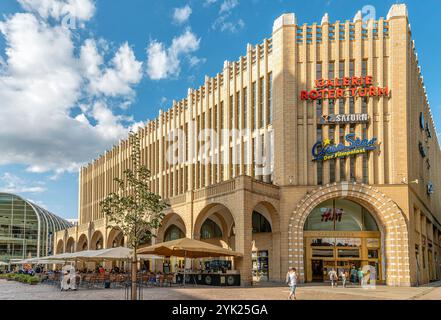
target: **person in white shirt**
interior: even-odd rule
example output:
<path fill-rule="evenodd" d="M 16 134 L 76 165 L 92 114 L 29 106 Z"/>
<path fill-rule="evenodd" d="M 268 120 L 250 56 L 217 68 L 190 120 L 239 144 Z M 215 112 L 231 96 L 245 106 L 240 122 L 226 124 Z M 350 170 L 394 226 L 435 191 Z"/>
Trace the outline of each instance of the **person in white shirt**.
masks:
<path fill-rule="evenodd" d="M 347 274 L 347 270 L 346 272 L 343 268 L 340 273 L 340 277 L 342 280 L 343 287 L 346 288 Z"/>
<path fill-rule="evenodd" d="M 286 276 L 286 282 L 289 286 L 290 287 L 290 291 L 289 300 L 296 300 L 296 291 L 298 279 L 298 275 L 295 268 L 290 268 Z"/>
<path fill-rule="evenodd" d="M 328 273 L 331 283 L 332 287 L 337 287 L 338 276 L 336 271 L 333 268 L 329 273 L 329 275 Z"/>

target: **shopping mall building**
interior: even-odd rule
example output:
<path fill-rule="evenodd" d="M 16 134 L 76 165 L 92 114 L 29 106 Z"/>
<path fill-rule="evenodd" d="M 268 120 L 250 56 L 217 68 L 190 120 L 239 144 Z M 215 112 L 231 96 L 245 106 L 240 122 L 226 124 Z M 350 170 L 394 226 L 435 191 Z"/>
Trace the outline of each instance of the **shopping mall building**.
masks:
<path fill-rule="evenodd" d="M 63 230 L 72 226 L 72 224 L 30 201 L 26 200 L 19 196 L 7 193 L 0 192 L 0 261 L 7 263 L 30 258 L 34 258 L 45 257 L 53 254 L 54 242 L 54 236 L 57 231 Z"/>
<path fill-rule="evenodd" d="M 143 163 L 152 171 L 151 185 L 153 190 L 169 201 L 171 207 L 153 241 L 160 242 L 187 236 L 239 251 L 245 256 L 234 261 L 234 268 L 240 271 L 243 285 L 256 281 L 283 281 L 289 267 L 297 267 L 306 282 L 325 281 L 328 270 L 372 266 L 379 281 L 392 286 L 420 285 L 441 278 L 441 153 L 405 5 L 392 5 L 386 19 L 364 21 L 360 11 L 352 21 L 330 21 L 326 14 L 320 23 L 300 25 L 295 14 L 284 14 L 274 22 L 272 36 L 256 46 L 248 45 L 246 54 L 234 62 L 225 62 L 223 70 L 196 90 L 190 89 L 187 96 L 140 130 Z M 117 228 L 107 230 L 107 221 L 99 206 L 100 201 L 117 189 L 113 179 L 121 176 L 130 163 L 128 140 L 121 143 L 81 170 L 79 186 L 79 225 L 56 234 L 55 249 L 57 253 L 124 245 L 125 239 Z"/>

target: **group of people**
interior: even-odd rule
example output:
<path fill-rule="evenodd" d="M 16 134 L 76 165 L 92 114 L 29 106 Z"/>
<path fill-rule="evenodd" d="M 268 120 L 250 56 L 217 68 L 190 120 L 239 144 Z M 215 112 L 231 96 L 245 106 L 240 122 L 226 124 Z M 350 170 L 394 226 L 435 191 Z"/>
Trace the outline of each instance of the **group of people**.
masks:
<path fill-rule="evenodd" d="M 77 289 L 77 280 L 78 282 L 76 271 L 74 267 L 72 266 L 65 266 L 63 269 L 63 276 L 61 282 L 61 291 L 67 291 L 71 290 L 76 291 Z"/>
<path fill-rule="evenodd" d="M 333 287 L 337 287 L 338 285 L 339 280 L 341 279 L 343 287 L 344 287 L 348 286 L 347 285 L 348 278 L 351 284 L 357 284 L 357 283 L 361 286 L 363 286 L 365 279 L 366 274 L 365 273 L 362 269 L 363 268 L 356 269 L 354 265 L 349 273 L 349 271 L 345 269 L 340 269 L 339 274 L 333 269 L 328 273 L 329 279 L 331 282 L 331 286 Z"/>
<path fill-rule="evenodd" d="M 357 269 L 353 265 L 350 272 L 345 269 L 341 269 L 339 274 L 333 268 L 328 274 L 329 278 L 331 282 L 331 287 L 337 287 L 340 279 L 341 279 L 343 287 L 347 286 L 348 279 L 352 285 L 358 283 L 361 287 L 364 283 L 366 274 L 364 272 L 361 268 Z M 295 268 L 290 268 L 286 276 L 286 282 L 290 289 L 289 300 L 296 300 L 296 293 L 297 285 L 300 280 L 300 276 Z M 375 274 L 370 274 L 370 276 L 375 278 Z"/>

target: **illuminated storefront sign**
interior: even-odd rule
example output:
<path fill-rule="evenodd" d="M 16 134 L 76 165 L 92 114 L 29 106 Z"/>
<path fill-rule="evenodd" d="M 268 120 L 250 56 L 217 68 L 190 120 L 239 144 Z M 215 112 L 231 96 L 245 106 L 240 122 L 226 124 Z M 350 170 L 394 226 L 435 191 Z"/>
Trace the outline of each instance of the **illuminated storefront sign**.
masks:
<path fill-rule="evenodd" d="M 339 114 L 335 115 L 325 115 L 320 118 L 320 124 L 334 124 L 338 125 L 338 124 L 359 123 L 367 123 L 369 122 L 369 118 L 368 114 Z"/>
<path fill-rule="evenodd" d="M 312 150 L 313 161 L 326 161 L 335 159 L 342 158 L 354 155 L 363 154 L 377 149 L 377 138 L 370 139 L 363 139 L 357 138 L 355 134 L 348 134 L 344 139 L 350 144 L 348 145 L 341 143 L 337 145 L 332 143 L 329 139 L 322 141 L 318 141 L 314 146 Z"/>
<path fill-rule="evenodd" d="M 315 81 L 315 86 L 314 90 L 308 91 L 301 91 L 301 95 L 300 97 L 302 101 L 332 99 L 340 99 L 348 97 L 383 97 L 381 96 L 390 97 L 390 92 L 389 87 L 379 87 L 374 85 L 372 76 L 358 77 L 347 77 L 331 79 L 320 79 Z"/>
<path fill-rule="evenodd" d="M 338 209 L 337 207 L 334 211 L 332 208 L 322 208 L 321 222 L 341 222 L 344 212 L 344 210 L 342 209 Z"/>

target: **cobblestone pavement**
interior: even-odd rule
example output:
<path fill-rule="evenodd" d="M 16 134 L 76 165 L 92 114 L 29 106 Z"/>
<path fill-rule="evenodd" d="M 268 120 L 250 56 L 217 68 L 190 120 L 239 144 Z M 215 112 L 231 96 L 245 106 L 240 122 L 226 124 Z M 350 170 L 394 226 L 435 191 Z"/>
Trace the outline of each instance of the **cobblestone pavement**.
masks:
<path fill-rule="evenodd" d="M 414 288 L 402 288 L 379 286 L 374 290 L 363 289 L 357 287 L 341 288 L 332 288 L 328 286 L 308 285 L 299 287 L 297 293 L 299 300 L 416 300 L 441 300 L 441 283 L 434 283 L 429 286 Z M 286 300 L 289 292 L 286 287 L 277 285 L 248 288 L 215 288 L 211 287 L 163 288 L 152 288 L 144 289 L 144 300 L 269 300 Z M 57 288 L 47 285 L 32 286 L 0 280 L 0 300 L 125 300 L 125 289 L 108 289 L 88 290 L 84 289 L 74 292 L 60 292 Z"/>

